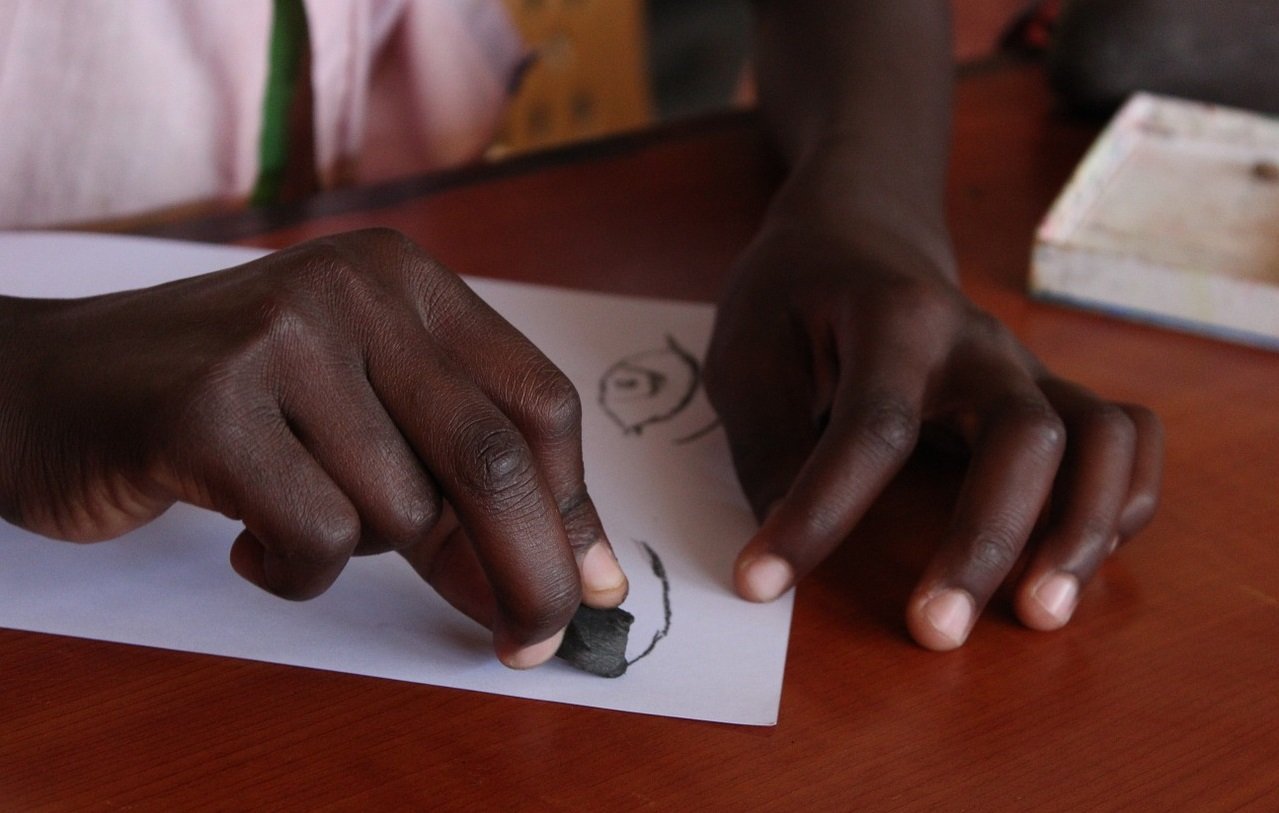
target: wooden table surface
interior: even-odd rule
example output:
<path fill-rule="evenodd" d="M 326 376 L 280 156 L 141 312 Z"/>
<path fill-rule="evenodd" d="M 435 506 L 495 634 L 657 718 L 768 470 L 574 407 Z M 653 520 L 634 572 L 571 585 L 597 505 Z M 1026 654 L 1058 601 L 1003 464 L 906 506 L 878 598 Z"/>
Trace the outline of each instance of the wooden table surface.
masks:
<path fill-rule="evenodd" d="M 1113 557 L 1085 593 L 1074 623 L 1056 634 L 1027 632 L 999 601 L 961 651 L 937 655 L 914 646 L 905 633 L 901 609 L 921 562 L 945 523 L 957 465 L 924 457 L 912 464 L 846 546 L 799 587 L 778 727 L 766 729 L 653 718 L 220 658 L 0 629 L 0 810 L 67 809 L 828 810 L 1277 810 L 1279 799 L 1279 355 L 1133 325 L 1028 300 L 1023 289 L 1032 230 L 1096 130 L 1057 118 L 1035 67 L 1013 66 L 968 74 L 961 82 L 950 199 L 965 284 L 977 302 L 1001 316 L 1050 366 L 1116 399 L 1147 403 L 1167 422 L 1168 451 L 1163 505 L 1152 527 Z M 749 117 L 729 117 L 667 131 L 374 190 L 326 194 L 302 208 L 176 225 L 165 232 L 278 246 L 332 231 L 380 223 L 402 229 L 460 272 L 691 299 L 709 299 L 760 214 L 774 175 Z"/>

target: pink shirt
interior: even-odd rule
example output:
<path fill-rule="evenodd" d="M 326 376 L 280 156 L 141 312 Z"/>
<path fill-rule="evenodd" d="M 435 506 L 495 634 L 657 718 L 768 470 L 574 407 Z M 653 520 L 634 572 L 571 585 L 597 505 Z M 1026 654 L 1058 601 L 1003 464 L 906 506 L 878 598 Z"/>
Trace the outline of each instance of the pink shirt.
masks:
<path fill-rule="evenodd" d="M 272 0 L 0 0 L 0 228 L 62 225 L 133 216 L 174 207 L 237 204 L 246 200 L 257 178 Z M 499 0 L 305 0 L 311 37 L 317 162 L 322 180 L 332 182 L 343 168 L 355 167 L 357 178 L 367 180 L 435 168 L 475 158 L 491 138 L 524 50 Z"/>

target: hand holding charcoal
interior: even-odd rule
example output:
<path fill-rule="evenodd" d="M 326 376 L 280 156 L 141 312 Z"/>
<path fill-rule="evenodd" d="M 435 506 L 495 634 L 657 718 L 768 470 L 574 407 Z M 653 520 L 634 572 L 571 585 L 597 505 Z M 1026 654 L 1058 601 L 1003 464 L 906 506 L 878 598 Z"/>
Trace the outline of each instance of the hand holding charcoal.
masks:
<path fill-rule="evenodd" d="M 92 541 L 118 536 L 156 517 L 175 501 L 189 502 L 244 521 L 230 556 L 237 572 L 266 590 L 294 600 L 317 596 L 331 585 L 352 555 L 399 550 L 454 604 L 484 603 L 498 656 L 511 667 L 533 666 L 551 657 L 580 601 L 606 608 L 618 604 L 627 590 L 583 481 L 579 400 L 571 384 L 540 352 L 449 272 L 395 232 L 365 231 L 309 242 L 229 270 L 142 290 L 65 301 L 0 299 L 0 376 L 0 515 L 22 527 L 63 540 Z"/>

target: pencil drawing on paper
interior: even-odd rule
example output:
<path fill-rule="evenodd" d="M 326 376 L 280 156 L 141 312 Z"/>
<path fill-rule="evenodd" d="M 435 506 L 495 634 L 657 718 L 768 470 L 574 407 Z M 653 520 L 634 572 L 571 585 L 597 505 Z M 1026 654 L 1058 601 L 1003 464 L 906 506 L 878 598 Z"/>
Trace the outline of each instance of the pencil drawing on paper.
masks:
<path fill-rule="evenodd" d="M 645 542 L 637 540 L 637 544 L 644 550 L 649 559 L 651 569 L 661 584 L 663 613 L 663 626 L 656 631 L 647 647 L 641 652 L 627 662 L 628 667 L 651 653 L 659 642 L 668 635 L 671 627 L 672 617 L 672 609 L 670 595 L 670 582 L 662 560 L 653 548 Z"/>
<path fill-rule="evenodd" d="M 601 376 L 597 400 L 606 415 L 621 428 L 624 434 L 639 435 L 648 427 L 670 421 L 686 410 L 693 401 L 701 385 L 701 366 L 697 358 L 682 347 L 673 336 L 667 335 L 665 346 L 632 354 L 613 364 Z M 718 420 L 674 441 L 678 444 L 690 442 L 703 436 L 718 425 Z"/>

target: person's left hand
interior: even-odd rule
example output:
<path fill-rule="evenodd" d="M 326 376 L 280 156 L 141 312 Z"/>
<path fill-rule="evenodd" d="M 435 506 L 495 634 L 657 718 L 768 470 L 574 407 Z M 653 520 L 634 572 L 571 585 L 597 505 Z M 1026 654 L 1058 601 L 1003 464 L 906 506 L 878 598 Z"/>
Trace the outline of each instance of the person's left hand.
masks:
<path fill-rule="evenodd" d="M 900 236 L 868 229 L 833 237 L 800 227 L 767 227 L 741 260 L 720 306 L 706 366 L 706 389 L 727 430 L 738 476 L 763 526 L 738 557 L 736 589 L 745 598 L 763 602 L 778 597 L 843 542 L 912 453 L 925 426 L 951 433 L 965 443 L 972 455 L 949 532 L 920 580 L 907 608 L 907 626 L 920 645 L 939 650 L 961 646 L 988 600 L 1029 548 L 1029 564 L 1017 585 L 1016 614 L 1032 629 L 1055 629 L 1070 620 L 1081 590 L 1117 544 L 1147 524 L 1157 503 L 1163 439 L 1158 419 L 1143 407 L 1115 404 L 1051 373 L 998 322 L 968 301 L 937 261 Z"/>

